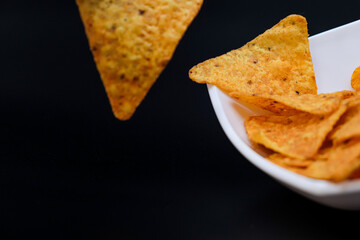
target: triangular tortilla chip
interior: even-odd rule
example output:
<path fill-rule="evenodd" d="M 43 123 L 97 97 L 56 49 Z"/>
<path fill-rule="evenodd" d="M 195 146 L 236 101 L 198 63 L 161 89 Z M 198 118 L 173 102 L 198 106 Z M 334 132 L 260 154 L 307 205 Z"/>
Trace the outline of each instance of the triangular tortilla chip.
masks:
<path fill-rule="evenodd" d="M 117 118 L 125 120 L 130 118 L 153 84 L 159 76 L 171 58 L 179 41 L 201 7 L 203 0 L 133 0 L 129 1 L 115 0 L 76 0 L 79 8 L 91 49 L 114 113 Z"/>
<path fill-rule="evenodd" d="M 339 145 L 326 149 L 327 159 L 320 161 L 314 161 L 304 172 L 300 173 L 313 178 L 324 179 L 330 180 L 338 182 L 344 180 L 351 175 L 354 171 L 360 167 L 360 139 L 354 139 L 344 142 Z"/>
<path fill-rule="evenodd" d="M 305 168 L 311 165 L 314 161 L 313 159 L 300 159 L 288 157 L 278 153 L 273 153 L 275 154 L 270 155 L 267 159 L 279 165 L 289 169 L 292 170 L 291 168 Z"/>
<path fill-rule="evenodd" d="M 265 95 L 261 97 L 258 97 L 255 99 L 251 97 L 247 100 L 243 99 L 237 92 L 231 93 L 230 94 L 231 97 L 248 102 L 261 107 L 266 110 L 282 115 L 295 115 L 299 113 L 299 111 L 305 112 L 317 115 L 323 115 L 328 114 L 336 110 L 340 105 L 341 100 L 343 99 L 342 94 L 347 95 L 349 91 L 343 91 L 345 92 L 340 92 L 316 95 L 312 94 L 294 95 Z"/>
<path fill-rule="evenodd" d="M 252 116 L 245 121 L 245 128 L 249 139 L 266 147 L 287 156 L 302 159 L 313 157 L 317 152 L 325 140 L 327 135 L 333 128 L 335 124 L 346 110 L 347 108 L 346 104 L 342 103 L 336 112 L 326 115 L 314 115 L 306 113 L 302 113 L 291 116 L 277 116 L 273 115 L 263 116 Z"/>
<path fill-rule="evenodd" d="M 355 99 L 348 104 L 351 105 L 345 113 L 340 119 L 333 131 L 331 133 L 329 138 L 332 140 L 335 145 L 340 143 L 351 138 L 360 136 L 360 97 L 356 96 L 351 99 Z"/>
<path fill-rule="evenodd" d="M 285 95 L 317 94 L 317 89 L 309 47 L 307 24 L 305 17 L 297 15 L 290 15 L 281 21 L 273 27 L 257 37 L 239 49 L 230 52 L 221 56 L 211 59 L 199 64 L 191 69 L 189 73 L 190 78 L 199 83 L 206 83 L 215 85 L 227 93 L 237 92 L 241 96 Z"/>
<path fill-rule="evenodd" d="M 276 153 L 268 157 L 267 159 L 289 170 L 313 178 L 335 181 L 336 182 L 344 180 L 348 178 L 360 177 L 360 138 L 355 138 L 335 146 L 329 146 L 321 149 L 314 157 L 307 159 L 300 159 L 289 157 Z"/>

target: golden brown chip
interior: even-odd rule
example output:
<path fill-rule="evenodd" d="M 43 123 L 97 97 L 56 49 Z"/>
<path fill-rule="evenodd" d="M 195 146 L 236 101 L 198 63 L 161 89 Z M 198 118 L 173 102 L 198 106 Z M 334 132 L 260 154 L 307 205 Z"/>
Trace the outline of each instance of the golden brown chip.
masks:
<path fill-rule="evenodd" d="M 360 139 L 351 139 L 353 140 L 343 142 L 342 144 L 329 148 L 327 154 L 328 158 L 327 160 L 315 161 L 302 173 L 305 175 L 314 178 L 336 181 L 340 181 L 344 180 L 350 176 L 354 171 L 360 167 Z"/>
<path fill-rule="evenodd" d="M 359 168 L 355 170 L 349 175 L 349 177 L 347 178 L 352 179 L 360 179 L 360 168 Z"/>
<path fill-rule="evenodd" d="M 246 99 L 252 96 L 285 95 L 317 94 L 317 89 L 309 47 L 307 25 L 306 19 L 298 15 L 290 15 L 281 21 L 273 27 L 257 37 L 239 49 L 230 52 L 221 56 L 211 59 L 199 64 L 191 69 L 189 73 L 190 78 L 199 83 L 207 83 L 215 85 L 227 93 L 235 92 Z"/>
<path fill-rule="evenodd" d="M 79 8 L 91 49 L 114 113 L 116 117 L 122 120 L 129 119 L 148 91 L 170 60 L 177 45 L 187 28 L 201 7 L 203 0 L 133 0 L 129 1 L 117 0 L 76 0 Z"/>
<path fill-rule="evenodd" d="M 283 159 L 279 158 L 269 159 L 271 161 L 280 166 L 292 171 L 308 177 L 325 180 L 330 180 L 336 182 L 342 181 L 347 179 L 351 179 L 360 178 L 360 160 L 359 156 L 355 157 L 359 152 L 360 146 L 358 141 L 356 144 L 352 143 L 353 146 L 348 149 L 343 148 L 339 150 L 333 149 L 331 150 L 329 159 L 317 159 L 317 155 L 312 159 L 306 159 L 303 164 L 308 166 L 301 166 L 301 160 L 295 159 L 288 159 L 289 162 L 285 162 Z M 349 157 L 347 157 L 343 154 L 349 154 Z"/>
<path fill-rule="evenodd" d="M 289 170 L 303 175 L 308 177 L 338 182 L 350 178 L 352 179 L 360 177 L 360 139 L 359 138 L 344 142 L 342 144 L 334 146 L 329 146 L 323 149 L 313 157 L 308 159 L 298 159 L 289 157 L 276 153 L 268 157 L 268 159 L 276 164 Z"/>
<path fill-rule="evenodd" d="M 360 89 L 360 66 L 356 68 L 352 75 L 351 80 L 351 84 L 352 88 L 356 90 L 357 91 L 359 91 Z"/>
<path fill-rule="evenodd" d="M 266 95 L 259 97 L 247 97 L 247 99 L 244 99 L 241 94 L 236 93 L 238 92 L 234 92 L 229 95 L 237 99 L 245 101 L 253 104 L 275 113 L 282 115 L 294 115 L 300 113 L 297 111 L 300 111 L 318 115 L 323 115 L 328 114 L 334 111 L 339 107 L 342 97 L 342 92 L 314 95 L 315 94 L 292 95 Z M 348 95 L 345 92 L 344 95 Z"/>
<path fill-rule="evenodd" d="M 356 95 L 356 92 L 354 91 L 346 90 L 342 90 L 344 91 L 340 91 L 332 93 L 332 94 L 337 96 L 344 100 L 345 99 L 352 97 Z"/>
<path fill-rule="evenodd" d="M 245 121 L 245 128 L 249 139 L 266 147 L 287 156 L 301 159 L 310 158 L 314 156 L 320 148 L 326 137 L 340 117 L 346 111 L 346 104 L 341 104 L 339 108 L 334 112 L 327 115 L 314 115 L 306 113 L 302 113 L 291 116 L 277 116 L 273 115 L 263 116 L 252 116 Z"/>
<path fill-rule="evenodd" d="M 288 157 L 278 153 L 275 153 L 266 158 L 273 162 L 281 166 L 289 168 L 305 168 L 311 165 L 314 161 L 313 159 L 300 159 Z"/>
<path fill-rule="evenodd" d="M 330 139 L 333 140 L 334 144 L 337 144 L 353 137 L 355 137 L 360 136 L 360 104 L 353 106 L 347 110 L 345 114 L 340 119 L 339 123 L 330 136 Z"/>

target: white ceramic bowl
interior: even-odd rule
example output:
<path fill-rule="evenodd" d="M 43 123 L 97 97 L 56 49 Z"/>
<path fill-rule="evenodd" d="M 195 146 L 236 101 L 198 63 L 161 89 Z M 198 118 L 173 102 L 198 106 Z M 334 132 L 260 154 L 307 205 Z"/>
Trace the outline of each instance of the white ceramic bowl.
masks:
<path fill-rule="evenodd" d="M 248 105 L 239 103 L 230 98 L 215 86 L 208 85 L 209 95 L 219 121 L 226 134 L 236 148 L 252 163 L 266 173 L 291 189 L 319 203 L 337 208 L 353 210 L 360 209 L 360 180 L 354 180 L 336 183 L 308 178 L 297 174 L 280 167 L 265 159 L 266 153 L 264 150 L 251 144 L 245 132 L 244 121 L 248 116 L 262 114 L 265 112 L 258 108 Z M 351 90 L 350 78 L 353 72 L 360 64 L 360 20 L 353 22 L 316 35 L 309 38 L 310 46 L 318 89 L 318 93 L 328 93 L 343 90 Z"/>

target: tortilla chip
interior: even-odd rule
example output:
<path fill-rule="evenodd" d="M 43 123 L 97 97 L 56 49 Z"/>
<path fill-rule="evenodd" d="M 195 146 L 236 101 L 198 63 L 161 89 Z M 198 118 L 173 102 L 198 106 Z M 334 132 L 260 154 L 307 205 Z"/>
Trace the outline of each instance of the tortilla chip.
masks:
<path fill-rule="evenodd" d="M 349 175 L 348 179 L 360 179 L 360 168 L 359 168 L 355 170 Z"/>
<path fill-rule="evenodd" d="M 273 153 L 275 154 L 270 155 L 267 159 L 281 166 L 288 168 L 305 168 L 311 165 L 314 161 L 313 159 L 300 159 L 288 157 L 278 153 Z"/>
<path fill-rule="evenodd" d="M 351 84 L 352 88 L 356 90 L 357 91 L 359 91 L 360 89 L 360 66 L 356 68 L 352 75 L 351 80 Z"/>
<path fill-rule="evenodd" d="M 309 47 L 307 24 L 305 17 L 297 15 L 290 15 L 268 30 L 251 41 L 241 48 L 199 64 L 191 69 L 189 73 L 190 78 L 199 83 L 206 83 L 215 85 L 228 94 L 235 92 L 246 99 L 252 96 L 287 95 L 316 94 L 317 89 Z"/>
<path fill-rule="evenodd" d="M 340 119 L 339 123 L 331 134 L 330 139 L 336 144 L 340 143 L 348 139 L 355 137 L 360 136 L 360 104 L 353 106 L 347 110 L 345 114 Z"/>
<path fill-rule="evenodd" d="M 342 90 L 344 91 L 340 91 L 332 93 L 330 93 L 339 97 L 343 100 L 347 99 L 356 95 L 356 92 L 355 91 L 347 90 Z"/>
<path fill-rule="evenodd" d="M 316 95 L 312 94 L 294 95 L 271 95 L 259 97 L 249 97 L 246 99 L 241 96 L 243 95 L 233 92 L 230 96 L 243 101 L 251 103 L 269 111 L 282 115 L 294 115 L 299 113 L 299 111 L 305 112 L 317 115 L 322 115 L 329 114 L 339 108 L 342 97 L 342 92 L 337 93 L 323 94 Z M 344 95 L 348 95 L 345 92 Z"/>
<path fill-rule="evenodd" d="M 84 24 L 90 47 L 103 82 L 115 116 L 123 121 L 130 118 L 153 84 L 159 76 L 171 58 L 179 41 L 201 7 L 203 0 L 134 0 L 130 1 L 114 0 L 76 0 Z"/>
<path fill-rule="evenodd" d="M 309 166 L 303 173 L 305 175 L 314 178 L 336 181 L 336 182 L 344 180 L 350 176 L 354 171 L 360 167 L 360 139 L 352 139 L 352 140 L 344 142 L 340 145 L 334 146 L 328 149 L 328 159 L 324 161 L 316 161 Z"/>
<path fill-rule="evenodd" d="M 267 159 L 282 167 L 305 176 L 318 179 L 335 181 L 336 182 L 350 178 L 352 179 L 360 177 L 360 139 L 359 138 L 344 142 L 340 145 L 326 147 L 313 157 L 308 159 L 298 159 L 289 157 L 276 153 L 268 157 Z"/>
<path fill-rule="evenodd" d="M 302 159 L 313 157 L 317 152 L 326 138 L 327 135 L 332 129 L 335 124 L 347 108 L 345 104 L 341 104 L 337 111 L 327 115 L 314 115 L 306 113 L 302 113 L 291 116 L 278 116 L 274 115 L 262 116 L 252 116 L 245 121 L 245 129 L 250 140 L 263 145 L 268 148 L 287 156 Z"/>

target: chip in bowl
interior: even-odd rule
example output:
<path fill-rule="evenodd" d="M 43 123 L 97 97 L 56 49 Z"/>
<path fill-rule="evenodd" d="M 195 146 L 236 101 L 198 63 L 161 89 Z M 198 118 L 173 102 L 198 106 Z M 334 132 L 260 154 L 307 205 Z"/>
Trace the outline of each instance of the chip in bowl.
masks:
<path fill-rule="evenodd" d="M 309 46 L 307 26 L 307 22 L 305 18 L 299 15 L 290 15 L 265 32 L 246 44 L 242 47 L 215 58 L 210 59 L 192 68 L 189 72 L 189 76 L 194 82 L 211 84 L 218 87 L 228 94 L 236 92 L 238 98 L 245 101 L 258 101 L 258 105 L 263 102 L 256 100 L 257 97 L 272 95 L 292 95 L 313 94 L 317 94 L 317 89 Z"/>
<path fill-rule="evenodd" d="M 297 101 L 290 89 L 289 93 L 279 94 L 265 94 L 251 98 L 243 100 L 244 96 L 241 92 L 233 95 L 214 81 L 207 81 L 210 98 L 216 114 L 223 129 L 234 146 L 252 163 L 267 174 L 291 189 L 308 198 L 328 206 L 351 210 L 360 209 L 360 204 L 358 200 L 360 196 L 360 166 L 359 162 L 360 152 L 360 141 L 356 127 L 351 127 L 357 120 L 358 93 L 351 90 L 350 77 L 360 60 L 360 20 L 319 34 L 309 38 L 309 45 L 316 79 L 316 83 L 319 93 L 337 95 L 341 100 L 338 108 L 336 103 L 324 103 L 331 113 L 324 114 L 317 114 L 316 102 L 311 101 L 319 97 L 311 97 L 302 103 Z M 283 128 L 285 132 L 279 130 L 279 140 L 274 133 L 268 140 L 261 140 L 275 146 L 269 150 L 249 139 L 244 124 L 249 119 L 255 119 L 251 131 L 263 138 L 267 130 L 268 125 L 274 124 L 279 129 Z M 291 133 L 302 135 L 297 130 L 311 128 L 313 122 L 312 131 L 304 131 L 311 135 L 318 135 L 312 147 L 308 141 L 309 149 L 305 149 L 306 154 L 293 148 L 283 139 L 292 139 Z M 320 123 L 313 120 L 333 116 L 331 123 L 320 127 L 313 127 Z M 236 68 L 229 68 L 228 75 L 225 69 L 219 76 L 224 79 L 228 76 L 231 80 L 236 71 L 231 71 Z M 258 106 L 271 110 L 270 104 L 276 102 L 275 112 L 262 111 Z M 295 128 L 294 120 L 305 124 L 301 127 L 298 123 Z M 303 116 L 308 117 L 298 120 L 293 116 Z M 286 126 L 294 123 L 295 130 Z M 264 103 L 256 104 L 256 97 Z M 209 70 L 206 74 L 216 72 L 218 70 Z M 213 74 L 217 80 L 221 81 L 220 77 Z M 356 86 L 352 83 L 353 89 L 358 90 Z M 276 100 L 277 95 L 283 96 Z M 295 157 L 294 152 L 300 154 Z M 300 147 L 301 141 L 297 140 Z M 259 130 L 263 133 L 255 133 Z M 310 105 L 305 102 L 309 100 Z M 306 94 L 302 93 L 298 97 Z"/>

